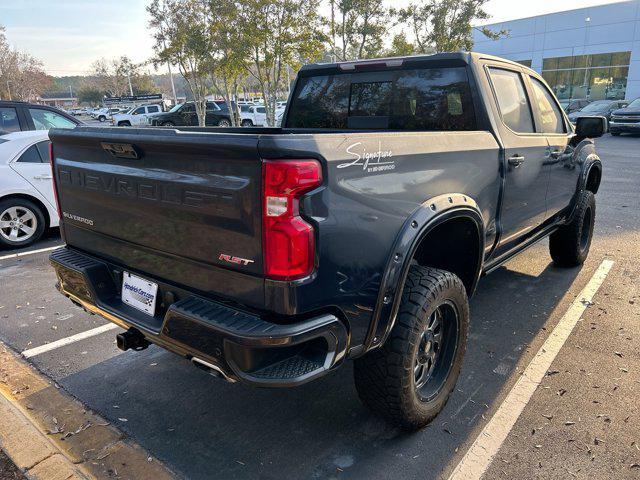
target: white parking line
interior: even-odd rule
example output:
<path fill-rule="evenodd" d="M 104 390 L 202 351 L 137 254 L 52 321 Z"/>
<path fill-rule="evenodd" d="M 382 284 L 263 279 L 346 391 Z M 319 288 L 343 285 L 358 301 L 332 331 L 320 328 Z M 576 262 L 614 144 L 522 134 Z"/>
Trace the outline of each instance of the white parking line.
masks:
<path fill-rule="evenodd" d="M 22 351 L 22 356 L 26 358 L 30 358 L 35 356 L 61 347 L 86 339 L 114 329 L 119 328 L 117 325 L 110 323 L 105 325 L 68 337 L 34 348 Z"/>
<path fill-rule="evenodd" d="M 476 480 L 481 478 L 484 474 L 517 420 L 546 374 L 558 353 L 568 338 L 581 316 L 602 284 L 613 265 L 613 261 L 605 259 L 584 288 L 561 319 L 537 353 L 498 409 L 471 446 L 450 476 L 448 480 Z"/>
<path fill-rule="evenodd" d="M 57 246 L 44 248 L 35 250 L 6 255 L 4 256 L 0 256 L 0 260 L 4 260 L 7 259 L 20 257 L 29 255 L 39 253 L 50 251 L 63 247 L 65 245 L 59 245 Z"/>

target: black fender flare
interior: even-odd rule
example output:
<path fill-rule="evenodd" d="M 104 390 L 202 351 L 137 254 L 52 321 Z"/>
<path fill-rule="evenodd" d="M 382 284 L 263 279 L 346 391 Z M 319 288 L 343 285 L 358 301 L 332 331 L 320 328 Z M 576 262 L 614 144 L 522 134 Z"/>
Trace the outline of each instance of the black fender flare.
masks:
<path fill-rule="evenodd" d="M 481 274 L 484 255 L 484 224 L 482 214 L 476 202 L 468 195 L 457 193 L 451 193 L 438 196 L 428 200 L 412 213 L 405 222 L 395 241 L 390 253 L 382 279 L 374 311 L 362 353 L 382 345 L 386 340 L 395 323 L 406 278 L 418 245 L 435 227 L 453 218 L 466 217 L 472 219 L 478 228 L 479 248 L 478 263 L 474 282 L 468 292 L 471 296 Z"/>
<path fill-rule="evenodd" d="M 600 179 L 602 176 L 602 163 L 599 156 L 595 153 L 589 153 L 582 162 L 581 171 L 576 187 L 576 191 L 571 201 L 570 213 L 566 218 L 565 223 L 570 223 L 573 219 L 577 205 L 577 201 L 581 193 L 586 189 L 589 176 L 594 168 L 599 171 Z"/>

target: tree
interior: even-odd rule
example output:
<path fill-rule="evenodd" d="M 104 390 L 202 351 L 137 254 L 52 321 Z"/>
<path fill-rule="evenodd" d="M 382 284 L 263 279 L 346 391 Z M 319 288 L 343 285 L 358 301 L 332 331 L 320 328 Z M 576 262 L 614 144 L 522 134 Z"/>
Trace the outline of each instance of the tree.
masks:
<path fill-rule="evenodd" d="M 325 37 L 320 28 L 320 17 L 317 12 L 320 0 L 244 0 L 239 11 L 241 36 L 248 47 L 250 59 L 248 73 L 255 78 L 260 87 L 265 103 L 268 125 L 275 125 L 275 112 L 278 92 L 282 90 L 287 78 L 287 66 L 297 68 L 301 62 L 313 61 L 318 58 L 323 50 L 323 43 Z"/>
<path fill-rule="evenodd" d="M 384 55 L 389 57 L 400 56 L 406 56 L 414 54 L 416 51 L 416 47 L 413 43 L 409 42 L 405 34 L 403 33 L 394 35 L 392 43 L 389 49 L 385 51 Z"/>
<path fill-rule="evenodd" d="M 407 23 L 412 32 L 418 53 L 427 53 L 464 50 L 471 50 L 473 46 L 472 33 L 472 22 L 489 18 L 483 7 L 489 0 L 420 0 L 397 12 L 400 22 Z M 479 29 L 489 38 L 496 39 L 506 34 L 506 31 L 494 32 L 486 28 Z"/>
<path fill-rule="evenodd" d="M 125 96 L 131 94 L 137 95 L 139 94 L 152 93 L 155 89 L 152 79 L 149 75 L 141 71 L 141 65 L 134 64 L 126 55 L 121 57 L 108 60 L 104 58 L 99 59 L 92 64 L 92 75 L 95 79 L 97 88 L 107 94 L 107 96 Z"/>
<path fill-rule="evenodd" d="M 87 103 L 91 105 L 95 105 L 99 104 L 103 101 L 104 93 L 98 89 L 87 86 L 82 86 L 78 91 L 77 95 L 79 103 Z"/>
<path fill-rule="evenodd" d="M 392 11 L 384 6 L 383 0 L 330 0 L 331 16 L 329 22 L 329 35 L 332 52 L 336 60 L 343 60 L 367 58 L 378 56 L 391 23 Z"/>
<path fill-rule="evenodd" d="M 153 0 L 146 8 L 151 18 L 149 24 L 153 31 L 155 56 L 152 61 L 156 66 L 167 63 L 178 66 L 179 71 L 185 80 L 193 97 L 200 126 L 204 126 L 206 117 L 207 69 L 209 57 L 206 53 L 208 36 L 207 13 L 205 6 L 201 0 Z"/>
<path fill-rule="evenodd" d="M 239 81 L 245 76 L 248 70 L 248 44 L 243 37 L 243 32 L 239 29 L 240 5 L 236 0 L 204 0 L 207 17 L 206 43 L 207 47 L 204 53 L 208 56 L 207 65 L 210 75 L 210 79 L 216 93 L 223 98 L 228 106 L 232 125 L 236 126 L 240 124 L 240 119 L 231 104 L 237 95 Z"/>
<path fill-rule="evenodd" d="M 34 102 L 52 83 L 51 77 L 46 74 L 40 61 L 28 54 L 14 50 L 9 45 L 4 32 L 4 27 L 0 25 L 0 98 L 12 98 L 10 99 Z"/>

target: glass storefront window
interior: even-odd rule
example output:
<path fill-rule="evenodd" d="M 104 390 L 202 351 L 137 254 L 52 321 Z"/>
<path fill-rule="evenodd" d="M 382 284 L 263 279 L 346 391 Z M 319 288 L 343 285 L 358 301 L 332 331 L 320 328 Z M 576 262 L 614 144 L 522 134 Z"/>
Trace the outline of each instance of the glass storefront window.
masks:
<path fill-rule="evenodd" d="M 559 99 L 587 99 L 591 101 L 605 99 L 619 100 L 625 97 L 628 73 L 628 67 L 630 60 L 630 52 L 615 52 L 611 53 L 548 58 L 543 59 L 543 77 L 551 87 Z"/>
<path fill-rule="evenodd" d="M 532 64 L 532 60 L 516 60 L 516 63 L 518 63 L 525 66 L 530 68 Z"/>

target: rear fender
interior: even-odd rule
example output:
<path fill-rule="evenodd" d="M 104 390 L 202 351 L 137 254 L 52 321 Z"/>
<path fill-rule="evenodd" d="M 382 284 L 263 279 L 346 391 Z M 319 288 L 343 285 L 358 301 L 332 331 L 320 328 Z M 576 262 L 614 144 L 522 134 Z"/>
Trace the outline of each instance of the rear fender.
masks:
<path fill-rule="evenodd" d="M 478 228 L 479 248 L 479 261 L 476 267 L 475 279 L 469 289 L 469 296 L 473 292 L 479 278 L 482 267 L 484 247 L 484 225 L 482 215 L 476 202 L 469 196 L 457 193 L 451 193 L 435 197 L 422 204 L 407 220 L 397 237 L 387 263 L 379 291 L 373 318 L 365 341 L 363 353 L 371 349 L 381 346 L 385 341 L 393 327 L 399 308 L 404 285 L 408 272 L 416 251 L 422 240 L 437 226 L 450 219 L 464 217 L 472 219 Z"/>

